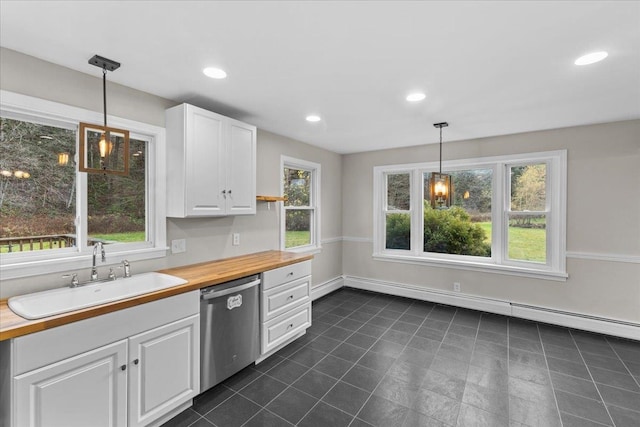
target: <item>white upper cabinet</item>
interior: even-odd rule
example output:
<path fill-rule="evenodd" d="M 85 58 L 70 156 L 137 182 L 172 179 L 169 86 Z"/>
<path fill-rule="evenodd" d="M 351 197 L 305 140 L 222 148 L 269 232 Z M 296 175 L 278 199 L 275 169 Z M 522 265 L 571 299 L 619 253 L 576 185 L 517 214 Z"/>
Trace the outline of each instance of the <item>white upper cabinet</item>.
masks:
<path fill-rule="evenodd" d="M 166 110 L 167 148 L 167 183 L 168 195 L 167 216 L 172 217 L 194 217 L 255 214 L 256 210 L 256 127 L 188 104 L 182 104 Z"/>

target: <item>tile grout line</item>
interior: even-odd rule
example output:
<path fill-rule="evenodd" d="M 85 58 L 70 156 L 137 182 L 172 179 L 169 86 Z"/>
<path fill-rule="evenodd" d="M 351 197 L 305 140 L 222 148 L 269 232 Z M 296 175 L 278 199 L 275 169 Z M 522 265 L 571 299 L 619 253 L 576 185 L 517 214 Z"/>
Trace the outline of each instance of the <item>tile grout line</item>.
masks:
<path fill-rule="evenodd" d="M 617 426 L 611 415 L 607 405 L 598 387 L 597 386 L 590 369 L 583 356 L 582 351 L 578 345 L 573 334 L 569 328 L 569 333 L 577 349 L 581 359 L 585 366 L 593 384 L 599 396 L 613 427 Z"/>
<path fill-rule="evenodd" d="M 288 388 L 292 388 L 309 396 L 317 400 L 317 401 L 303 416 L 296 424 L 296 425 L 301 421 L 315 408 L 325 395 L 329 393 L 333 388 L 333 387 L 326 392 L 320 399 L 315 398 L 315 396 L 312 396 L 305 392 L 294 387 L 292 382 L 292 384 L 287 384 L 287 387 L 280 393 L 272 399 L 269 403 L 270 403 L 287 390 Z M 298 363 L 288 357 L 292 356 L 300 351 L 306 347 L 311 343 L 320 336 L 323 334 L 319 334 L 318 337 L 315 338 L 308 343 L 304 345 L 293 353 L 285 358 L 286 359 L 292 361 L 290 362 Z M 325 356 L 316 363 L 307 369 L 300 377 L 300 378 L 310 372 L 313 368 L 314 367 L 325 359 L 326 359 L 328 355 L 331 355 L 331 352 L 325 354 Z M 357 330 L 353 331 L 352 331 L 345 329 L 346 330 L 351 332 L 351 334 L 347 336 L 344 340 L 338 342 L 340 342 L 340 344 L 335 347 L 334 350 L 341 344 L 345 344 L 347 339 L 357 332 Z M 271 379 L 272 378 L 277 380 L 277 378 L 270 376 L 267 371 L 264 375 L 268 375 Z M 326 402 L 322 402 L 337 409 L 343 412 L 340 408 L 336 408 L 335 406 L 327 404 Z M 339 327 L 336 322 L 336 324 L 331 325 L 331 327 Z M 336 383 L 340 381 L 346 374 L 346 373 L 342 375 L 342 376 Z M 386 305 L 379 309 L 377 315 Z M 325 314 L 329 313 L 334 310 L 332 309 L 333 310 L 328 310 Z M 339 316 L 344 318 L 343 320 L 349 317 L 347 316 Z M 334 308 L 336 308 L 340 307 L 343 303 L 341 304 Z M 357 365 L 357 360 L 356 362 L 352 362 L 354 366 L 356 363 Z M 327 375 L 328 376 L 332 378 L 336 378 L 329 375 Z M 320 372 L 321 374 L 326 375 L 325 373 Z M 364 305 L 366 304 L 361 304 L 360 307 Z M 340 357 L 337 356 L 332 356 L 338 358 Z M 374 297 L 369 298 L 373 300 Z M 346 359 L 339 358 L 343 360 L 347 360 Z M 319 321 L 323 324 L 324 322 Z M 355 311 L 355 309 L 351 311 Z M 362 325 L 366 324 L 366 322 Z M 268 410 L 266 407 L 264 408 Z M 326 337 L 329 338 L 331 337 Z M 303 366 L 305 365 L 300 365 Z M 347 414 L 350 415 L 352 414 Z"/>
<path fill-rule="evenodd" d="M 424 319 L 416 329 L 416 330 L 411 336 L 408 342 L 404 346 L 402 351 L 400 354 L 406 350 L 409 346 L 409 344 L 413 338 L 417 337 L 417 332 L 425 323 L 428 320 L 429 316 L 439 304 L 429 302 L 432 306 L 428 313 L 424 315 Z M 446 330 L 445 330 L 442 338 L 439 342 L 438 346 L 434 353 L 434 360 L 437 356 L 437 354 L 441 347 L 443 342 L 453 323 L 454 318 L 456 313 L 458 312 L 458 308 L 456 307 L 453 315 L 449 321 L 448 320 L 448 325 Z M 361 411 L 369 400 L 371 396 L 373 396 L 378 387 L 380 383 L 378 383 L 372 392 L 367 400 L 363 405 Z M 387 331 L 390 330 L 392 325 L 401 320 L 399 320 L 401 316 L 395 320 L 393 324 L 388 327 Z M 412 304 L 401 314 L 406 314 L 407 310 L 414 304 Z M 421 385 L 417 387 L 422 389 L 422 384 L 424 384 L 424 379 Z M 426 414 L 422 414 L 428 417 L 430 418 L 434 418 Z M 405 406 L 395 402 L 391 401 L 401 406 Z M 416 350 L 422 351 L 413 347 L 410 347 Z M 419 338 L 428 339 L 423 337 L 418 336 Z M 409 410 L 413 410 L 413 408 L 408 408 Z M 403 425 L 406 420 L 406 418 L 403 422 Z M 437 394 L 441 393 L 433 392 Z M 435 318 L 431 320 L 436 320 Z M 428 370 L 430 368 L 425 368 Z M 447 395 L 443 397 L 448 397 Z M 443 322 L 440 319 L 439 321 Z M 458 415 L 459 417 L 459 412 Z"/>
<path fill-rule="evenodd" d="M 377 325 L 373 325 L 385 330 L 379 337 L 373 337 L 369 335 L 363 334 L 372 338 L 376 338 L 376 340 L 366 349 L 365 353 L 361 356 L 354 362 L 353 361 L 353 366 L 357 365 L 359 360 L 361 360 L 379 340 L 387 341 L 382 339 L 382 336 L 387 332 L 391 330 L 391 326 L 396 323 L 401 316 L 406 312 L 411 305 L 404 310 L 405 311 L 399 312 L 402 315 L 396 319 L 390 319 L 386 317 L 380 316 L 388 320 L 394 320 L 391 324 L 385 328 L 381 326 Z M 358 389 L 364 391 L 368 393 L 368 397 L 363 403 L 358 411 L 349 425 L 353 424 L 356 419 L 363 420 L 357 417 L 373 395 L 378 386 L 381 381 L 376 385 L 372 391 L 366 390 L 352 384 L 345 382 L 345 383 Z M 385 305 L 379 308 L 377 313 L 372 316 L 369 320 L 376 316 L 380 315 L 380 313 L 396 298 L 394 298 Z M 342 376 L 338 381 L 339 383 L 344 378 L 351 369 L 349 371 L 345 372 Z M 359 331 L 362 326 L 355 331 L 348 337 L 350 337 Z M 369 323 L 368 321 L 363 324 L 363 326 Z M 361 305 L 361 307 L 367 304 L 365 303 Z M 364 366 L 362 367 L 363 368 L 370 369 Z M 346 338 L 344 343 L 348 344 L 350 343 L 346 343 Z M 373 352 L 377 354 L 382 354 L 380 353 Z M 397 310 L 391 310 L 395 312 Z M 341 360 L 346 360 L 345 358 Z M 336 357 L 340 356 L 333 356 Z M 395 403 L 397 402 L 392 402 Z"/>
<path fill-rule="evenodd" d="M 362 411 L 376 391 L 382 379 L 376 384 L 376 385 L 373 390 L 369 393 L 369 395 L 358 411 L 354 418 L 350 424 L 350 425 L 353 424 L 354 420 L 357 419 L 362 419 L 357 417 Z M 382 340 L 382 336 L 391 329 L 391 325 L 392 327 L 398 320 L 409 308 L 413 303 L 403 311 L 399 313 L 402 314 L 396 319 L 388 319 L 390 320 L 394 320 L 385 330 L 376 340 L 370 347 L 370 348 L 374 346 L 378 341 Z M 432 312 L 433 308 L 433 306 L 427 315 L 425 315 L 425 318 L 421 324 L 422 325 L 426 319 L 428 315 Z M 379 310 L 378 314 L 391 303 L 389 302 L 383 307 Z M 360 360 L 367 353 L 365 352 L 358 360 Z M 408 344 L 403 348 L 403 352 L 405 350 Z M 412 336 L 412 339 L 414 335 L 415 337 L 415 332 Z M 386 370 L 383 376 L 386 375 Z M 405 420 L 403 418 L 403 425 Z M 434 306 L 435 308 L 435 303 Z M 394 311 L 396 310 L 391 310 Z M 395 403 L 397 402 L 392 402 Z M 404 405 L 399 405 L 402 406 Z M 407 408 L 410 409 L 412 408 Z"/>
<path fill-rule="evenodd" d="M 341 379 L 350 371 L 347 371 L 341 376 L 331 388 L 324 393 L 322 397 L 318 398 L 316 403 L 310 408 L 296 424 L 297 425 L 307 416 L 312 412 L 315 407 L 319 405 L 320 402 L 324 403 L 341 411 L 341 412 L 348 413 L 346 412 L 341 410 L 341 409 L 322 401 L 323 398 L 334 388 L 336 384 L 341 381 Z M 345 341 L 355 334 L 359 328 L 354 331 L 342 341 L 341 341 L 339 345 L 335 347 L 332 351 L 339 347 L 340 345 L 345 344 L 349 344 Z M 327 358 L 328 355 L 331 355 L 331 352 L 329 352 L 319 361 L 315 364 L 312 366 L 315 366 Z M 353 419 L 355 419 L 355 415 L 348 414 L 348 415 L 353 417 Z M 341 316 L 345 319 L 349 318 L 347 317 L 349 316 Z M 364 354 L 357 359 L 360 360 L 364 355 Z M 353 363 L 354 367 L 357 363 L 357 361 Z M 355 308 L 354 310 L 349 314 L 353 314 L 354 311 L 355 313 Z M 378 314 L 382 309 L 381 307 L 378 311 Z M 366 304 L 361 304 L 360 307 L 361 307 Z M 337 356 L 332 356 L 338 358 L 340 357 Z M 329 377 L 334 378 L 336 377 L 330 377 L 332 376 L 328 375 Z M 338 327 L 336 323 L 334 326 Z M 351 420 L 350 424 L 354 421 L 352 420 Z M 322 374 L 327 375 L 321 372 L 319 372 Z M 343 304 L 341 304 L 337 307 L 339 307 Z M 347 360 L 345 359 L 339 358 L 343 360 Z M 366 324 L 366 322 L 362 325 Z M 311 367 L 310 370 L 312 369 Z"/>
<path fill-rule="evenodd" d="M 469 365 L 471 365 L 471 360 L 476 351 L 476 344 L 480 330 L 480 326 L 482 319 L 482 314 L 478 323 L 478 324 L 474 338 L 474 343 L 473 348 L 471 354 L 471 358 L 469 362 Z M 468 382 L 467 378 L 468 378 L 469 373 L 467 370 L 467 374 L 465 378 L 465 387 L 464 387 L 461 399 L 461 405 L 462 405 L 464 397 L 464 393 L 465 393 Z M 458 421 L 460 417 L 460 412 L 462 411 L 462 407 L 461 407 L 456 418 L 456 424 L 458 424 Z"/>
<path fill-rule="evenodd" d="M 268 372 L 285 362 L 285 360 L 290 360 L 291 362 L 298 363 L 288 358 L 297 353 L 307 346 L 311 342 L 312 342 L 322 334 L 318 334 L 318 336 L 302 346 L 291 354 L 286 357 L 279 356 L 284 359 L 265 372 L 259 371 L 261 375 L 260 375 L 245 385 L 237 391 L 225 386 L 231 390 L 233 394 L 210 410 L 207 414 L 211 412 L 236 394 L 237 394 L 255 404 L 261 408 L 255 414 L 242 424 L 243 425 L 247 424 L 252 419 L 262 410 L 265 410 L 271 413 L 289 423 L 289 421 L 281 417 L 268 409 L 267 406 L 281 395 L 288 389 L 293 387 L 297 391 L 304 393 L 311 397 L 316 398 L 307 393 L 297 389 L 291 384 L 287 384 L 268 374 Z M 240 391 L 244 389 L 263 376 L 267 376 L 272 379 L 281 382 L 287 386 L 279 393 L 275 396 L 264 406 L 240 393 Z M 308 369 L 301 375 L 301 377 L 307 374 L 312 368 L 301 364 L 300 365 Z M 272 355 L 273 356 L 277 355 L 277 352 Z M 327 357 L 325 355 L 321 360 Z M 254 367 L 253 369 L 257 371 Z"/>
<path fill-rule="evenodd" d="M 551 376 L 551 370 L 550 370 L 545 349 L 545 344 L 542 338 L 542 334 L 540 331 L 539 325 L 540 324 L 536 323 L 536 330 L 538 334 L 540 341 L 545 362 L 546 369 L 546 373 L 549 380 L 551 386 L 551 390 L 554 400 L 558 416 L 560 421 L 560 425 L 564 427 L 564 422 L 562 418 L 562 412 L 560 409 L 558 402 L 554 385 Z"/>
<path fill-rule="evenodd" d="M 633 374 L 626 364 L 624 359 L 622 359 L 616 350 L 613 346 L 609 341 L 608 337 L 605 336 L 605 340 L 606 340 L 608 345 L 610 346 L 612 350 L 620 360 L 631 377 L 638 387 L 639 390 L 640 388 L 640 380 L 637 379 Z M 603 369 L 607 369 L 605 368 L 600 368 Z M 609 386 L 612 387 L 614 386 Z"/>
<path fill-rule="evenodd" d="M 330 352 L 326 355 L 331 355 L 336 358 L 352 363 L 352 367 L 344 373 L 328 391 L 320 398 L 318 400 L 314 406 L 302 417 L 300 421 L 304 420 L 305 417 L 321 402 L 353 417 L 350 423 L 350 425 L 353 423 L 360 411 L 366 404 L 369 399 L 373 393 L 373 391 L 370 392 L 347 382 L 345 383 L 358 389 L 369 393 L 369 397 L 363 404 L 359 411 L 354 415 L 350 414 L 343 410 L 321 400 L 338 384 L 357 363 L 369 350 L 381 338 L 377 338 L 366 350 L 364 354 L 358 358 L 355 362 L 333 355 Z M 368 323 L 368 322 L 364 322 L 362 326 L 355 330 L 348 336 L 337 346 L 333 350 L 337 348 L 342 344 L 353 345 L 346 342 L 347 338 L 348 339 L 359 331 L 359 329 Z M 373 314 L 369 320 L 379 314 L 383 309 L 389 305 L 389 302 L 385 305 L 380 307 L 377 313 Z M 358 308 L 362 308 L 367 303 L 362 303 Z M 324 358 L 314 365 L 315 366 L 324 360 L 326 356 Z M 353 309 L 351 314 L 352 314 L 358 309 Z M 369 301 L 376 297 L 375 296 L 370 298 L 369 297 Z M 350 317 L 347 316 L 342 316 L 346 319 Z M 336 324 L 332 326 L 340 327 Z M 389 330 L 390 326 L 384 331 Z M 354 347 L 362 348 L 363 347 L 355 346 Z M 332 378 L 336 378 L 329 375 Z M 374 336 L 370 338 L 375 338 Z M 320 373 L 327 375 L 321 372 Z M 365 335 L 367 334 L 362 334 Z"/>
<path fill-rule="evenodd" d="M 419 326 L 418 324 L 416 329 L 407 342 L 404 346 L 401 353 L 399 355 L 403 353 L 409 346 L 409 343 L 418 335 L 416 335 L 418 330 L 422 327 L 426 321 L 428 317 L 428 315 L 432 313 L 434 308 L 435 308 L 436 304 L 433 304 L 433 305 L 420 324 Z M 400 317 L 399 317 L 389 326 L 385 332 L 385 333 L 393 329 L 390 328 L 396 323 L 400 321 L 399 319 L 407 312 L 413 303 L 402 312 Z M 369 397 L 373 396 L 382 381 L 382 378 L 380 382 L 379 382 L 371 393 Z M 363 405 L 361 409 L 365 406 L 369 399 L 367 399 L 367 400 Z M 376 342 L 383 339 L 382 338 L 383 334 Z M 403 426 L 406 421 L 406 417 L 404 420 L 403 418 Z M 401 406 L 405 406 L 393 401 L 392 402 L 400 405 Z M 396 360 L 397 362 L 397 358 L 394 358 L 394 364 Z M 383 376 L 383 380 L 385 375 L 387 375 L 386 371 L 384 375 Z M 413 410 L 413 408 L 408 408 L 409 410 Z M 423 383 L 418 387 L 420 388 L 422 384 Z M 444 341 L 444 337 L 443 335 L 443 339 Z M 434 353 L 434 357 L 435 359 L 435 355 Z M 437 349 L 436 352 L 437 354 Z"/>

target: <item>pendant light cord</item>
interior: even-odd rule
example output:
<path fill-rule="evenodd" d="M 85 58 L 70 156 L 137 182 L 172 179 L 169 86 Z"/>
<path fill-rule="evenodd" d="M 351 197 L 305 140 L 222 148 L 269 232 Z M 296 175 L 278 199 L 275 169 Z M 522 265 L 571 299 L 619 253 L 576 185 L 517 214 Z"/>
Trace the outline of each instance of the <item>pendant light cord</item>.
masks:
<path fill-rule="evenodd" d="M 442 174 L 442 127 L 440 127 L 440 143 L 439 168 L 439 173 Z M 105 108 L 106 110 L 106 107 Z"/>
<path fill-rule="evenodd" d="M 106 129 L 107 125 L 107 113 L 106 92 L 106 78 L 107 70 L 105 66 L 103 69 L 103 101 L 104 121 L 104 126 Z"/>

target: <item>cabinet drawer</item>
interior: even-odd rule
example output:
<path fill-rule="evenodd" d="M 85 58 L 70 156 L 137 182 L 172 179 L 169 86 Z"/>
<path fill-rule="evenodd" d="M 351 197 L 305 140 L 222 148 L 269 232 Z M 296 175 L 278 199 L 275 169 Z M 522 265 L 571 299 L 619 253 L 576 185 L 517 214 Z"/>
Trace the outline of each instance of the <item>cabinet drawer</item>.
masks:
<path fill-rule="evenodd" d="M 263 291 L 261 312 L 263 321 L 269 320 L 305 302 L 309 301 L 310 295 L 310 286 L 311 276 L 307 276 L 300 279 Z"/>
<path fill-rule="evenodd" d="M 263 273 L 263 290 L 266 290 L 278 285 L 307 276 L 311 275 L 311 261 L 305 261 L 303 262 L 297 263 L 276 269 L 270 270 Z"/>
<path fill-rule="evenodd" d="M 264 354 L 283 343 L 295 335 L 304 330 L 311 325 L 311 301 L 302 306 L 284 315 L 278 317 L 262 325 L 262 353 Z"/>

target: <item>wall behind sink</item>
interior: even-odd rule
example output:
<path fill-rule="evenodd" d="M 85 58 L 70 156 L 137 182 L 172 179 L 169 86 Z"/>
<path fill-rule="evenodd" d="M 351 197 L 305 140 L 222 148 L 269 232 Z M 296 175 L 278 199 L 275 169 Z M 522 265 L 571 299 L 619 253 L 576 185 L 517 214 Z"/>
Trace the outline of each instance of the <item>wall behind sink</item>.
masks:
<path fill-rule="evenodd" d="M 342 156 L 289 138 L 258 129 L 257 138 L 257 195 L 278 195 L 280 183 L 280 156 L 284 155 L 322 164 L 321 198 L 321 231 L 322 251 L 315 255 L 313 266 L 313 281 L 314 287 L 342 275 L 342 196 L 341 192 L 342 170 Z M 186 219 L 167 218 L 167 242 L 176 239 L 186 239 L 187 252 L 179 254 L 168 253 L 164 258 L 132 263 L 133 274 L 266 250 L 279 249 L 279 227 L 282 204 L 258 202 L 256 215 L 218 218 Z M 0 48 L 0 85 L 1 89 L 97 111 L 102 111 L 101 76 L 86 74 L 4 48 Z M 108 81 L 109 114 L 164 127 L 164 110 L 184 100 L 171 101 Z M 55 274 L 1 281 L 0 298 L 63 286 L 69 281 Z M 240 233 L 240 246 L 232 246 L 232 233 Z M 81 280 L 88 277 L 90 262 L 82 273 Z M 78 58 L 78 66 L 84 66 L 85 58 Z"/>

